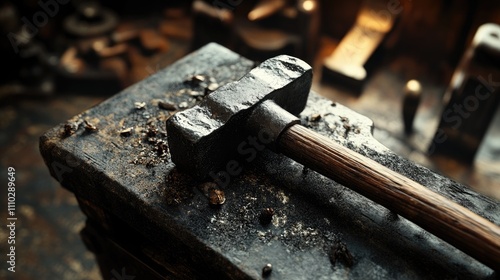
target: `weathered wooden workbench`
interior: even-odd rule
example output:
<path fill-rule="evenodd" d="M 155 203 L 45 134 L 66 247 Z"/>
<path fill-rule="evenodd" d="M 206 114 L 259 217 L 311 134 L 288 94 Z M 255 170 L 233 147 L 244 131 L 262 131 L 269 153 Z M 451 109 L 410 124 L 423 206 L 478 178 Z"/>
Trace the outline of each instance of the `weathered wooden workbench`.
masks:
<path fill-rule="evenodd" d="M 494 277 L 493 271 L 403 218 L 332 181 L 317 174 L 290 160 L 266 150 L 256 160 L 245 166 L 243 174 L 235 179 L 224 190 L 226 201 L 220 208 L 209 207 L 205 182 L 198 182 L 178 171 L 170 160 L 166 141 L 165 120 L 173 113 L 168 106 L 157 106 L 160 101 L 171 103 L 180 109 L 194 104 L 209 83 L 221 85 L 243 76 L 255 64 L 216 44 L 210 44 L 158 73 L 118 94 L 99 105 L 50 130 L 41 138 L 40 149 L 51 174 L 77 197 L 84 213 L 90 218 L 82 235 L 89 248 L 97 255 L 104 276 L 111 278 L 115 273 L 146 277 L 187 278 L 262 278 L 262 267 L 269 263 L 274 267 L 268 279 L 435 279 L 452 278 L 469 279 Z M 305 125 L 383 164 L 448 197 L 500 225 L 500 204 L 394 154 L 371 137 L 372 121 L 343 106 L 312 94 L 302 116 Z M 258 221 L 261 210 L 269 207 L 275 211 L 271 224 L 263 225 Z M 205 76 L 207 85 L 189 78 L 198 74 Z"/>

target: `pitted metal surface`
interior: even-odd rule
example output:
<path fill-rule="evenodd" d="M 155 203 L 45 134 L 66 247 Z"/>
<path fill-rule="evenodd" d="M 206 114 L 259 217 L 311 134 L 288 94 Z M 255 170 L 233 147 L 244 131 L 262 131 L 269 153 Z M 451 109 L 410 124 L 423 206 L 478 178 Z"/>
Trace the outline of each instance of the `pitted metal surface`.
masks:
<path fill-rule="evenodd" d="M 64 134 L 64 123 L 48 132 L 41 138 L 41 151 L 52 175 L 77 196 L 88 200 L 121 219 L 157 245 L 155 253 L 167 255 L 189 268 L 193 276 L 200 278 L 212 276 L 235 279 L 262 278 L 262 268 L 269 263 L 273 268 L 268 279 L 436 279 L 450 278 L 475 279 L 494 277 L 491 270 L 410 222 L 390 212 L 385 208 L 281 155 L 265 150 L 249 163 L 242 164 L 242 174 L 229 178 L 229 184 L 223 188 L 225 203 L 219 208 L 210 207 L 203 183 L 178 170 L 171 161 L 166 142 L 165 122 L 172 112 L 158 107 L 159 101 L 171 102 L 179 107 L 192 106 L 197 102 L 190 92 L 204 90 L 198 85 L 186 85 L 185 80 L 191 75 L 204 75 L 214 78 L 220 86 L 238 79 L 253 68 L 253 63 L 215 44 L 210 44 L 142 82 L 131 87 L 101 104 L 73 118 L 73 122 L 90 121 L 99 130 L 89 133 L 81 126 L 70 136 Z M 304 125 L 432 189 L 500 225 L 500 204 L 474 192 L 461 185 L 397 156 L 374 139 L 371 134 L 373 124 L 369 119 L 343 106 L 311 93 L 306 107 L 300 116 Z M 270 225 L 262 225 L 258 219 L 263 208 L 274 208 Z M 54 161 L 66 166 L 68 155 L 72 158 L 70 172 L 54 168 Z M 119 132 L 128 127 L 133 128 L 127 137 Z M 139 109 L 134 106 L 134 102 L 146 102 L 145 106 Z"/>
<path fill-rule="evenodd" d="M 247 135 L 244 125 L 248 116 L 256 106 L 267 99 L 271 99 L 293 114 L 299 114 L 305 106 L 312 81 L 312 67 L 297 58 L 281 55 L 265 61 L 238 80 L 223 86 L 203 99 L 200 104 L 172 116 L 167 122 L 168 137 L 173 160 L 180 169 L 189 170 L 192 174 L 201 179 L 218 170 L 230 159 L 237 155 L 238 146 Z"/>

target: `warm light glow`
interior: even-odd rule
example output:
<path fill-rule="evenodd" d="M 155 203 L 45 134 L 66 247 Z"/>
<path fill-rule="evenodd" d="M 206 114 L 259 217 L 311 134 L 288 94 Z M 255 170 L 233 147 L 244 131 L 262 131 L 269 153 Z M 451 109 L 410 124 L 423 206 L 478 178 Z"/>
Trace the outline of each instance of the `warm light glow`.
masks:
<path fill-rule="evenodd" d="M 419 92 L 421 90 L 421 86 L 419 82 L 416 80 L 411 80 L 407 82 L 407 85 L 406 85 L 409 90 L 413 92 Z"/>
<path fill-rule="evenodd" d="M 92 46 L 95 51 L 99 51 L 105 48 L 106 47 L 106 43 L 103 41 L 101 40 L 97 40 L 99 41 L 95 41 Z"/>
<path fill-rule="evenodd" d="M 316 5 L 315 1 L 311 0 L 305 0 L 302 4 L 303 9 L 306 11 L 310 11 L 314 9 Z"/>

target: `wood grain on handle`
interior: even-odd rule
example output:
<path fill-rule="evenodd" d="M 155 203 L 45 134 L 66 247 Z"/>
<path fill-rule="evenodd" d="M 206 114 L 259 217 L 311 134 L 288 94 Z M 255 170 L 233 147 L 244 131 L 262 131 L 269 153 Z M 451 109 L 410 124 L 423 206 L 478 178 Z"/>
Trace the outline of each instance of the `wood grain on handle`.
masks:
<path fill-rule="evenodd" d="M 406 218 L 497 271 L 500 271 L 500 227 L 460 205 L 440 195 L 404 176 L 391 170 L 372 160 L 346 148 L 328 138 L 299 125 L 293 125 L 282 133 L 278 141 L 279 151 L 291 158 L 380 204 Z"/>

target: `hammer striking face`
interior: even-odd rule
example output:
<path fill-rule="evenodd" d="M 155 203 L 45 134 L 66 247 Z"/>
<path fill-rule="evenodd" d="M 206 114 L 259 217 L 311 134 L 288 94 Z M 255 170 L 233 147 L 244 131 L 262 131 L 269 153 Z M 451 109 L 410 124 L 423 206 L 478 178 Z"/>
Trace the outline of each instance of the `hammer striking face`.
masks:
<path fill-rule="evenodd" d="M 305 107 L 312 81 L 312 68 L 306 63 L 294 57 L 283 55 L 265 61 L 251 71 L 239 80 L 221 87 L 207 97 L 197 105 L 174 115 L 167 122 L 168 138 L 172 160 L 181 170 L 186 170 L 198 178 L 204 178 L 211 172 L 215 172 L 225 169 L 228 160 L 237 157 L 237 146 L 249 136 L 246 127 L 247 119 L 257 105 L 267 100 L 272 100 L 281 107 L 294 115 L 298 115 Z"/>

